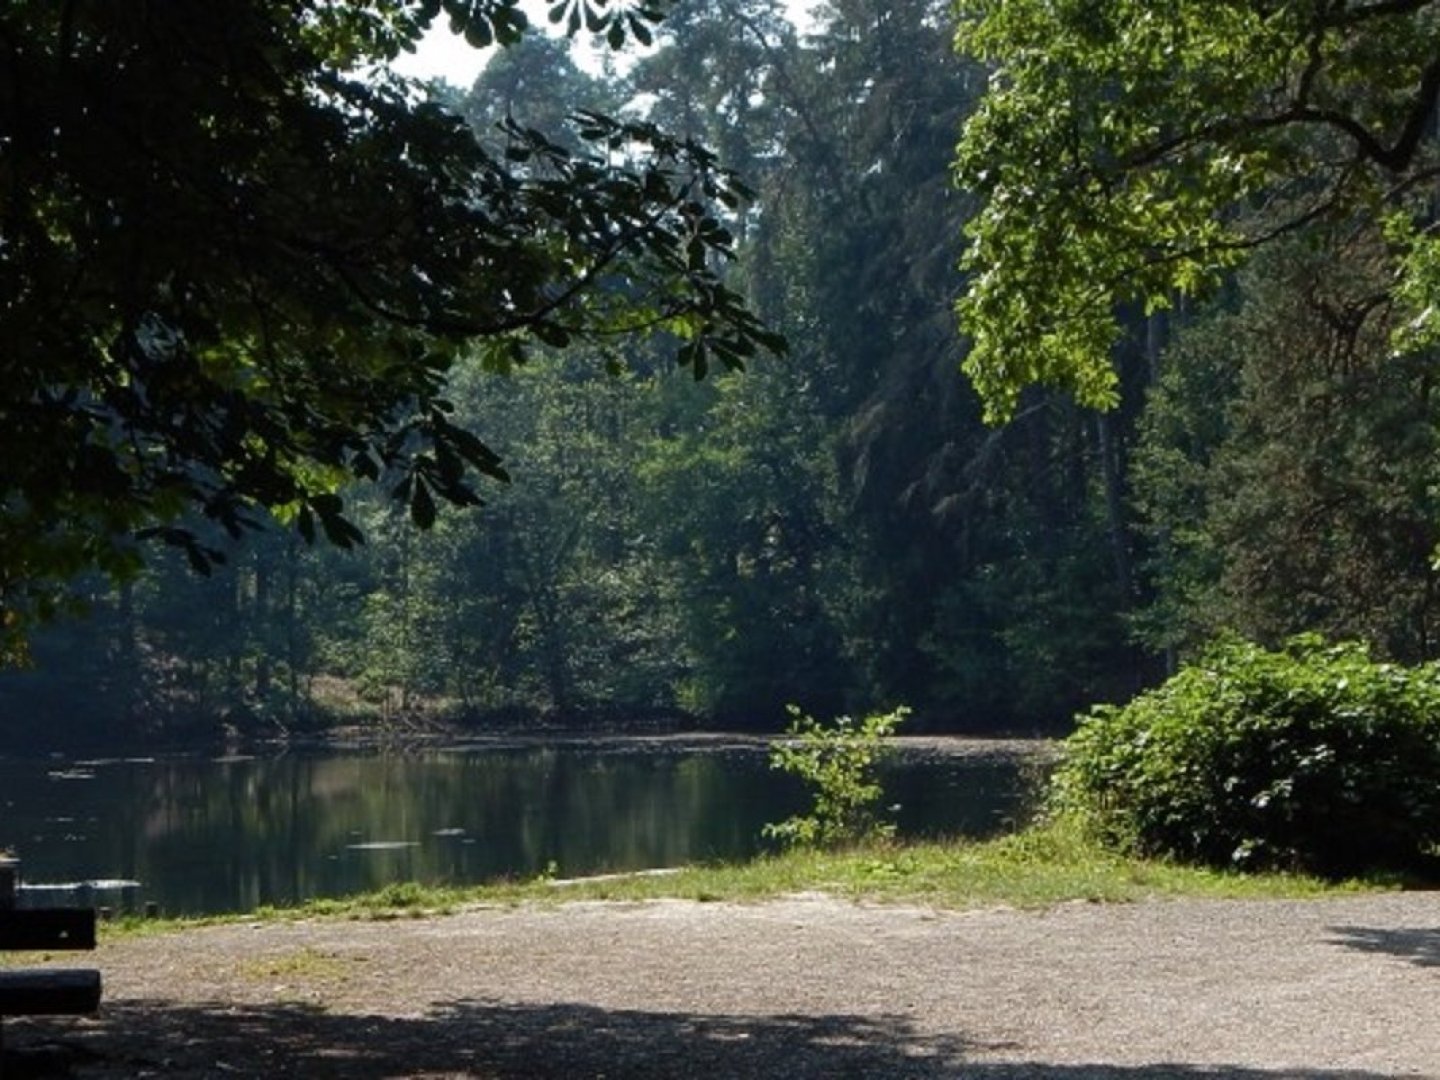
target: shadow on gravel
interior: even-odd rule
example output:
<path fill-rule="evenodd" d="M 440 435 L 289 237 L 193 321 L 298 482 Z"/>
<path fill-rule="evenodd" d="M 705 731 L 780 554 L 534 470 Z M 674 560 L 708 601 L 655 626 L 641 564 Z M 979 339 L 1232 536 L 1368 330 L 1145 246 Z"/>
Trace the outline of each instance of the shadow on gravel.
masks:
<path fill-rule="evenodd" d="M 1330 932 L 1336 935 L 1333 943 L 1363 952 L 1387 954 L 1423 967 L 1440 967 L 1440 929 L 1399 929 L 1344 926 L 1330 928 Z"/>
<path fill-rule="evenodd" d="M 973 1055 L 1008 1048 L 919 1032 L 905 1017 L 726 1016 L 607 1010 L 586 1005 L 518 1005 L 479 1001 L 458 1001 L 417 1020 L 335 1014 L 300 1005 L 250 1006 L 196 1006 L 157 1001 L 108 1005 L 99 1019 L 64 1025 L 25 1021 L 8 1024 L 3 1080 L 37 1080 L 42 1077 L 119 1078 L 281 1077 L 318 1078 L 475 1077 L 535 1080 L 605 1077 L 615 1080 L 696 1076 L 712 1078 L 964 1078 L 968 1080 L 1136 1080 L 1165 1077 L 1227 1080 L 1381 1080 L 1380 1074 L 1327 1070 L 1273 1072 L 1238 1067 L 1165 1064 L 1137 1067 L 974 1062 Z"/>

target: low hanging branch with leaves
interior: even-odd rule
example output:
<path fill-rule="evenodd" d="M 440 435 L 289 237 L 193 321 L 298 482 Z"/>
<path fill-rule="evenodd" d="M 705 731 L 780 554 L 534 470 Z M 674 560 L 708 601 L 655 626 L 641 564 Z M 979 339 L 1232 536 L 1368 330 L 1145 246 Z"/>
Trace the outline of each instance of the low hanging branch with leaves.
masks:
<path fill-rule="evenodd" d="M 270 513 L 292 520 L 303 536 L 350 546 L 361 539 L 337 492 L 350 479 L 383 481 L 423 527 L 443 504 L 477 504 L 477 480 L 507 478 L 484 438 L 453 423 L 444 388 L 455 358 L 478 347 L 502 366 L 518 362 L 535 341 L 557 348 L 655 329 L 677 335 L 680 359 L 703 376 L 709 355 L 729 365 L 784 344 L 752 315 L 720 273 L 734 246 L 717 210 L 745 198 L 745 189 L 702 148 L 646 126 L 588 113 L 576 119 L 588 152 L 569 153 L 539 133 L 511 129 L 508 148 L 486 148 L 468 127 L 384 68 L 443 16 L 475 46 L 514 43 L 529 27 L 518 0 L 310 0 L 286 6 L 248 0 L 154 9 L 138 0 L 94 6 L 24 2 L 0 10 L 0 51 L 12 76 L 0 90 L 0 184 L 8 195 L 0 235 L 0 338 L 6 342 L 0 428 L 0 637 L 16 643 L 32 619 L 53 609 L 70 576 L 87 569 L 133 575 L 146 537 L 180 547 L 199 570 L 223 558 L 206 530 L 238 535 Z M 565 0 L 549 13 L 571 31 L 600 33 L 613 46 L 648 40 L 667 3 Z"/>

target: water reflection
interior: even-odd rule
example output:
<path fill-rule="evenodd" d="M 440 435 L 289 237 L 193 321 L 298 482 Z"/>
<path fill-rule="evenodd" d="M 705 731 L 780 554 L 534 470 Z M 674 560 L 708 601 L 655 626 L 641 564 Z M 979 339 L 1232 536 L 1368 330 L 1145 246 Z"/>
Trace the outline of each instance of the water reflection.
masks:
<path fill-rule="evenodd" d="M 0 846 L 17 849 L 29 882 L 140 881 L 134 902 L 156 902 L 168 914 L 219 913 L 372 889 L 400 880 L 461 884 L 554 871 L 566 877 L 749 856 L 760 849 L 760 827 L 801 809 L 805 796 L 797 783 L 768 769 L 762 752 L 614 753 L 591 747 L 521 747 L 478 751 L 450 750 L 391 756 L 350 752 L 211 760 L 120 760 L 78 763 L 0 761 Z M 1017 810 L 1021 768 L 1014 760 L 941 759 L 893 767 L 886 789 L 901 805 L 900 828 L 907 835 L 990 832 Z"/>

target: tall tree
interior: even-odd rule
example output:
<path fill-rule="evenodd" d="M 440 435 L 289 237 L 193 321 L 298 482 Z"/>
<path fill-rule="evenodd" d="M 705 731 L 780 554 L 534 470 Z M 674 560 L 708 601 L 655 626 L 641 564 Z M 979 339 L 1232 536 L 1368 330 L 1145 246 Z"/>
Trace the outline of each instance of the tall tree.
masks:
<path fill-rule="evenodd" d="M 1329 229 L 1308 242 L 1284 241 L 1241 273 L 1232 304 L 1202 316 L 1180 333 L 1145 418 L 1135 483 L 1153 541 L 1150 568 L 1156 599 L 1140 623 L 1147 638 L 1158 647 L 1183 650 L 1202 643 L 1219 630 L 1232 630 L 1271 644 L 1306 629 L 1367 641 L 1378 654 L 1410 662 L 1433 658 L 1437 649 L 1437 591 L 1431 562 L 1440 534 L 1435 458 L 1440 421 L 1430 355 L 1394 356 L 1389 342 L 1396 313 L 1382 240 L 1372 229 Z"/>
<path fill-rule="evenodd" d="M 950 182 L 954 140 L 966 115 L 988 86 L 984 69 L 954 53 L 948 8 L 919 0 L 898 5 L 846 0 L 819 9 L 805 114 L 813 126 L 796 125 L 796 170 L 808 180 L 814 212 L 801 234 L 813 256 L 811 332 L 823 343 L 829 408 L 840 423 L 839 453 L 862 557 L 865 604 L 854 636 L 866 642 L 872 694 L 882 700 L 906 700 L 951 724 L 1056 723 L 1087 698 L 1110 695 L 1134 681 L 1120 613 L 1129 601 L 1123 575 L 1130 538 L 1123 511 L 1111 516 L 1106 478 L 1119 478 L 1128 413 L 1105 431 L 1057 397 L 1032 397 L 1017 424 L 1002 433 L 985 429 L 979 397 L 955 375 L 964 351 L 954 332 L 952 308 L 964 280 L 954 269 L 954 237 L 974 204 Z M 808 130 L 822 130 L 826 138 L 807 142 Z M 802 350 L 808 338 L 790 334 Z"/>
<path fill-rule="evenodd" d="M 744 726 L 770 726 L 781 720 L 786 703 L 799 699 L 826 711 L 843 707 L 856 684 L 845 635 L 854 586 L 853 555 L 841 529 L 836 469 L 824 421 L 808 388 L 808 372 L 786 369 L 759 371 L 740 379 L 720 381 L 697 410 L 695 420 L 654 436 L 641 469 L 644 497 L 642 518 L 663 559 L 666 600 L 674 605 L 684 663 L 678 701 L 689 710 Z"/>

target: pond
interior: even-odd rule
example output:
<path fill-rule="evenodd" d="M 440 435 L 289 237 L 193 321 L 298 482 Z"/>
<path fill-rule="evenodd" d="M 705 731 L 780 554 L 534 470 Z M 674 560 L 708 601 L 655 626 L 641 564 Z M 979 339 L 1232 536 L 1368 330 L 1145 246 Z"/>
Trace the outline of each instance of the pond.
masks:
<path fill-rule="evenodd" d="M 497 743 L 392 753 L 358 750 L 307 751 L 260 757 L 64 760 L 0 759 L 0 846 L 18 853 L 30 903 L 62 892 L 33 886 L 93 883 L 79 901 L 123 909 L 152 903 L 170 915 L 216 914 L 350 894 L 401 881 L 459 885 L 549 873 L 570 877 L 747 857 L 762 850 L 761 827 L 804 808 L 806 799 L 800 783 L 768 768 L 763 746 L 754 740 L 713 740 L 674 745 L 638 740 L 606 739 L 567 743 Z M 898 803 L 900 832 L 908 837 L 993 834 L 1021 811 L 1033 758 L 1023 753 L 934 752 L 901 754 L 886 770 L 887 799 Z"/>

